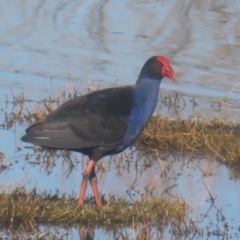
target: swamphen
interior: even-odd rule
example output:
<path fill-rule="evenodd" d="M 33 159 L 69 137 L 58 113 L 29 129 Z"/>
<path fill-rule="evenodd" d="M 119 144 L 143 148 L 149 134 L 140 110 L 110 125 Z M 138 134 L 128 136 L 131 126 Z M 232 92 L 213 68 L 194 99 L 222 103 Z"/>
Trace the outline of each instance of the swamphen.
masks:
<path fill-rule="evenodd" d="M 166 57 L 160 56 L 154 56 L 147 60 L 142 68 L 135 85 L 115 88 L 110 88 L 97 91 L 76 98 L 68 101 L 49 114 L 43 122 L 35 124 L 26 129 L 26 133 L 20 140 L 47 148 L 80 152 L 88 156 L 90 160 L 84 172 L 81 187 L 78 206 L 83 206 L 85 197 L 88 179 L 89 181 L 98 206 L 102 206 L 100 195 L 97 185 L 97 181 L 95 171 L 95 163 L 104 156 L 119 153 L 126 149 L 140 135 L 154 111 L 158 101 L 159 90 L 159 86 L 163 77 L 167 77 L 175 81 L 175 74 Z"/>

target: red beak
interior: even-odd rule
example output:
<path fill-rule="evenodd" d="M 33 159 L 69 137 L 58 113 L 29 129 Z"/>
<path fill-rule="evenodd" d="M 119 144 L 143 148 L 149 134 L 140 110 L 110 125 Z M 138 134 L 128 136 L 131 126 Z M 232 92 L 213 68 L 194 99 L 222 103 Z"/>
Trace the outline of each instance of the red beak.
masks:
<path fill-rule="evenodd" d="M 165 77 L 170 78 L 170 79 L 175 81 L 176 79 L 175 73 L 174 72 L 171 66 L 169 65 L 167 66 L 165 65 L 162 70 L 162 75 Z"/>

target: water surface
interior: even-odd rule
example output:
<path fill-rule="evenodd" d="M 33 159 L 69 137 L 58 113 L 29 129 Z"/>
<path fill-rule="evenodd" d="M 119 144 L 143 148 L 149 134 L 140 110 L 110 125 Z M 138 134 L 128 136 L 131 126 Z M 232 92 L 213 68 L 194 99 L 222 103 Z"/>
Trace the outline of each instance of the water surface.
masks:
<path fill-rule="evenodd" d="M 104 87 L 112 86 L 117 78 L 118 85 L 134 84 L 144 62 L 153 55 L 165 55 L 170 61 L 177 75 L 177 82 L 164 79 L 161 86 L 162 101 L 160 101 L 156 112 L 170 118 L 196 116 L 207 119 L 218 118 L 225 118 L 229 121 L 239 121 L 240 95 L 239 75 L 240 71 L 240 0 L 201 1 L 185 0 L 158 1 L 154 0 L 148 1 L 76 1 L 24 0 L 20 1 L 12 0 L 8 1 L 0 0 L 0 76 L 1 87 L 0 94 L 1 124 L 5 118 L 5 112 L 10 112 L 14 105 L 5 103 L 7 94 L 10 100 L 12 93 L 16 96 L 23 92 L 28 101 L 24 103 L 23 108 L 31 107 L 49 97 L 58 96 L 65 89 L 70 89 L 72 85 L 84 94 L 90 78 Z M 179 160 L 164 159 L 165 165 L 173 165 L 167 173 L 158 161 L 148 168 L 144 168 L 144 156 L 139 161 L 136 183 L 135 155 L 129 171 L 118 172 L 118 161 L 108 165 L 108 158 L 103 160 L 108 170 L 100 179 L 99 185 L 102 194 L 112 192 L 117 195 L 129 197 L 126 191 L 135 199 L 145 192 L 145 187 L 154 184 L 154 194 L 174 198 L 181 197 L 187 201 L 191 210 L 190 216 L 204 232 L 204 239 L 208 236 L 207 229 L 212 232 L 217 229 L 224 231 L 224 225 L 227 221 L 232 226 L 225 236 L 234 239 L 239 237 L 239 180 L 230 178 L 228 169 L 214 161 L 210 164 L 208 159 L 195 159 L 189 166 L 187 158 L 183 157 Z M 69 174 L 69 163 L 60 158 L 54 162 L 53 158 L 43 159 L 36 165 L 36 154 L 26 161 L 25 157 L 27 153 L 33 153 L 32 149 L 25 149 L 26 144 L 19 141 L 27 125 L 15 125 L 9 130 L 1 128 L 0 137 L 1 137 L 0 150 L 6 154 L 3 164 L 9 168 L 1 172 L 0 178 L 3 185 L 28 184 L 29 188 L 36 185 L 40 190 L 52 190 L 59 189 L 61 193 L 78 192 L 81 180 L 81 175 L 87 160 L 79 154 L 71 155 L 75 166 Z M 96 230 L 96 239 L 112 239 L 100 230 Z M 226 220 L 219 223 L 216 216 L 220 208 Z M 178 107 L 167 104 L 173 100 L 177 93 L 179 97 Z M 222 235 L 210 234 L 208 239 L 219 239 Z M 216 197 L 215 205 L 211 207 L 210 196 Z M 220 103 L 231 89 L 226 101 L 228 105 Z M 167 195 L 163 190 L 175 185 Z M 129 152 L 122 155 L 124 162 Z"/>

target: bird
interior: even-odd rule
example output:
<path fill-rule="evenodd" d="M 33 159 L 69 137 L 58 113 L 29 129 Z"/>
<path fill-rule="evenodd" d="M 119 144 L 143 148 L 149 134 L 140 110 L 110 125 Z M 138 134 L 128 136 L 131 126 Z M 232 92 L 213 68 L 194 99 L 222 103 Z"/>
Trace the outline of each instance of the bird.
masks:
<path fill-rule="evenodd" d="M 106 156 L 120 153 L 134 143 L 145 127 L 152 115 L 158 102 L 159 88 L 162 78 L 165 77 L 175 81 L 176 77 L 174 72 L 167 58 L 163 56 L 153 56 L 146 61 L 142 68 L 135 84 L 126 86 L 116 87 L 103 89 L 92 92 L 85 95 L 79 96 L 64 103 L 48 115 L 42 122 L 34 124 L 26 129 L 26 134 L 21 137 L 22 141 L 50 149 L 75 151 L 87 155 L 89 159 L 88 164 L 83 174 L 78 204 L 81 208 L 84 204 L 88 181 L 89 181 L 98 207 L 102 208 L 102 203 L 97 184 L 97 179 L 95 171 L 95 163 L 105 156 Z"/>

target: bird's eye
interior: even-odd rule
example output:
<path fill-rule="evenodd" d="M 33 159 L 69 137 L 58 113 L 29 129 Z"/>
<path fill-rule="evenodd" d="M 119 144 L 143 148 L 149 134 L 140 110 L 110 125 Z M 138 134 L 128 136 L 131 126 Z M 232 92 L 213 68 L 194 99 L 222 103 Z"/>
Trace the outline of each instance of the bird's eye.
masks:
<path fill-rule="evenodd" d="M 160 63 L 161 62 L 157 61 L 157 65 L 160 65 Z"/>

